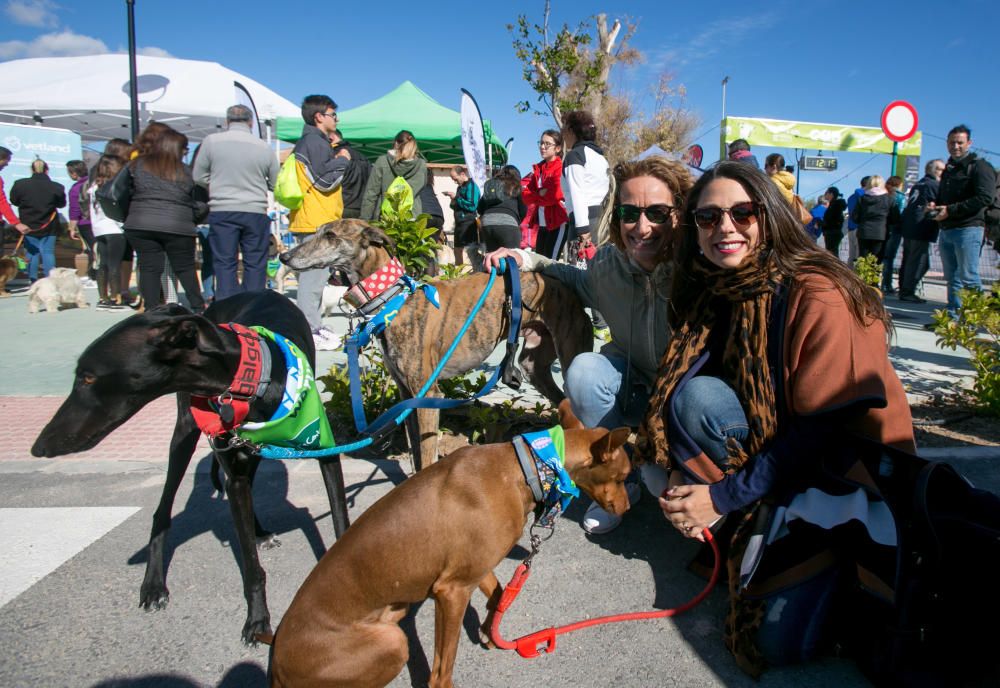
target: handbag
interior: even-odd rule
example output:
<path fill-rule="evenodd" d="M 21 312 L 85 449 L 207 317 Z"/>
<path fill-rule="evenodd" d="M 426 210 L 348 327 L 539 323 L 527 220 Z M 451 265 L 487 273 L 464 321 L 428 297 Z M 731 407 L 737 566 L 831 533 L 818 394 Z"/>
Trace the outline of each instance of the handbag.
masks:
<path fill-rule="evenodd" d="M 96 192 L 96 197 L 104 213 L 109 219 L 119 222 L 124 222 L 128 214 L 133 187 L 131 170 L 129 165 L 125 165 L 116 176 L 99 187 Z"/>
<path fill-rule="evenodd" d="M 1000 496 L 975 488 L 948 464 L 923 460 L 883 447 L 877 480 L 896 522 L 899 541 L 895 556 L 884 559 L 894 591 L 890 596 L 875 594 L 874 589 L 861 582 L 844 606 L 853 623 L 845 644 L 868 678 L 881 687 L 929 688 L 946 685 L 958 685 L 987 676 L 1000 677 L 993 632 L 985 631 L 1000 614 L 1000 594 L 995 581 L 1000 562 Z"/>

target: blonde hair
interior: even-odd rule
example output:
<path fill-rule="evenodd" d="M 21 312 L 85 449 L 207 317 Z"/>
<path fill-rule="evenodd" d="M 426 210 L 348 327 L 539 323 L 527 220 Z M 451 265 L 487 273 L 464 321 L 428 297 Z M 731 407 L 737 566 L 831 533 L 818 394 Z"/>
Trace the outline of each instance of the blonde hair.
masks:
<path fill-rule="evenodd" d="M 417 144 L 411 132 L 402 129 L 395 137 L 393 147 L 396 153 L 396 160 L 400 161 L 404 160 L 408 160 L 416 158 L 419 152 Z"/>
<path fill-rule="evenodd" d="M 864 188 L 868 189 L 872 189 L 884 186 L 884 178 L 878 175 L 873 175 L 869 177 L 867 186 Z"/>
<path fill-rule="evenodd" d="M 609 197 L 604 216 L 607 220 L 607 240 L 611 241 L 620 251 L 625 252 L 626 248 L 621 231 L 621 222 L 614 210 L 620 201 L 620 192 L 622 184 L 628 180 L 640 177 L 652 177 L 664 183 L 672 193 L 677 221 L 671 229 L 669 239 L 665 244 L 659 260 L 667 260 L 671 257 L 683 215 L 686 199 L 693 185 L 693 180 L 688 168 L 684 163 L 659 156 L 651 156 L 642 160 L 620 163 L 613 169 L 613 190 Z"/>

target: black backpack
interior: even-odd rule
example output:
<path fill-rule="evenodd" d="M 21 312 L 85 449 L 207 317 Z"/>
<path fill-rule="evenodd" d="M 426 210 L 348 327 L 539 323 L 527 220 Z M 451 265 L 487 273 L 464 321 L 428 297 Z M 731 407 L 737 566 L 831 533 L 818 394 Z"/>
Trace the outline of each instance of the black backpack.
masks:
<path fill-rule="evenodd" d="M 985 238 L 990 241 L 997 250 L 1000 251 L 1000 170 L 995 170 L 997 181 L 993 202 L 985 211 Z"/>
<path fill-rule="evenodd" d="M 966 685 L 969 681 L 986 679 L 989 685 L 1000 685 L 1000 654 L 996 646 L 996 623 L 1000 616 L 1000 496 L 975 488 L 946 463 L 928 461 L 882 446 L 877 481 L 896 521 L 899 543 L 892 558 L 881 556 L 885 581 L 894 582 L 891 596 L 868 585 L 859 577 L 842 608 L 844 633 L 840 643 L 876 686 L 914 688 Z"/>
<path fill-rule="evenodd" d="M 503 182 L 500 179 L 492 178 L 485 182 L 482 195 L 480 202 L 482 208 L 486 209 L 500 204 L 509 198 L 505 190 Z"/>

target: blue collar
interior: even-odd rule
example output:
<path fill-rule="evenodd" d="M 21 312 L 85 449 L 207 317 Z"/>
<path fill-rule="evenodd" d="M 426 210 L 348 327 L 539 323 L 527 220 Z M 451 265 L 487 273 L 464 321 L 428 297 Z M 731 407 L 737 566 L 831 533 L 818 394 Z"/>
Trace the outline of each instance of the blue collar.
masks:
<path fill-rule="evenodd" d="M 432 285 L 417 281 L 408 275 L 403 275 L 397 282 L 402 286 L 402 290 L 387 300 L 378 313 L 362 322 L 350 336 L 357 338 L 359 347 L 365 347 L 370 341 L 372 337 L 381 334 L 398 314 L 409 297 L 419 291 L 438 309 L 440 305 L 437 289 Z"/>
<path fill-rule="evenodd" d="M 526 473 L 526 478 L 535 495 L 536 500 L 541 502 L 543 512 L 536 521 L 536 525 L 551 528 L 556 517 L 568 507 L 573 498 L 579 496 L 579 489 L 564 468 L 564 432 L 562 426 L 556 426 L 547 430 L 531 433 L 526 433 L 515 438 L 514 446 L 516 451 L 521 447 L 521 440 L 530 448 L 539 483 L 534 483 L 534 476 L 528 475 L 524 459 L 522 459 L 522 467 Z M 536 485 L 541 489 L 536 492 Z M 542 494 L 540 501 L 537 494 Z"/>

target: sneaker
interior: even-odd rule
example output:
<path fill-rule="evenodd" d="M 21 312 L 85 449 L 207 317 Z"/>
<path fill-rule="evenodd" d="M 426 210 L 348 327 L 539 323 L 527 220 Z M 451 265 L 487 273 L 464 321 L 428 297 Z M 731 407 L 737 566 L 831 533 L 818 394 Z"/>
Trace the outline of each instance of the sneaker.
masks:
<path fill-rule="evenodd" d="M 926 303 L 926 299 L 924 299 L 914 294 L 903 294 L 898 297 L 900 301 L 915 303 L 920 304 Z"/>
<path fill-rule="evenodd" d="M 106 311 L 112 311 L 117 312 L 125 310 L 129 310 L 129 306 L 118 302 L 107 299 L 99 300 L 95 310 Z"/>
<path fill-rule="evenodd" d="M 603 534 L 611 531 L 618 527 L 622 521 L 622 516 L 610 513 L 603 509 L 597 502 L 593 502 L 587 510 L 582 522 L 583 529 L 590 534 Z M 631 508 L 639 501 L 641 494 L 641 488 L 638 482 L 629 482 L 625 485 Z"/>
<path fill-rule="evenodd" d="M 331 351 L 340 348 L 343 339 L 338 335 L 325 327 L 321 327 L 313 331 L 313 339 L 317 351 Z"/>

